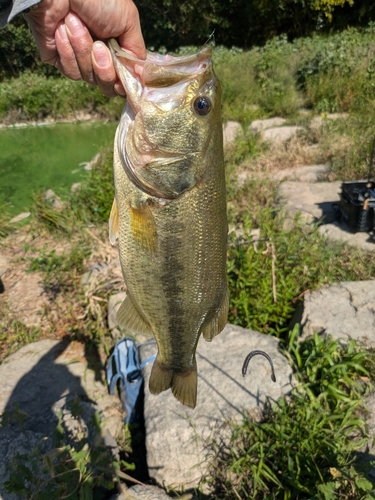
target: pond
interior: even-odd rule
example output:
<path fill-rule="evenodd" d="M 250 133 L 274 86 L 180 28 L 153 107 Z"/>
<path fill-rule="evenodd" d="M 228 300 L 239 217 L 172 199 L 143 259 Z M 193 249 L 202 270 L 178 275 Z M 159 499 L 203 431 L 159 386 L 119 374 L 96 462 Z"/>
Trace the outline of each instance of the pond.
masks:
<path fill-rule="evenodd" d="M 91 122 L 92 123 L 60 124 L 41 126 L 13 127 L 0 129 L 0 206 L 7 203 L 7 210 L 13 215 L 29 210 L 32 202 L 32 194 L 41 190 L 53 189 L 58 195 L 63 197 L 67 194 L 74 183 L 81 181 L 89 174 L 81 163 L 90 161 L 104 144 L 112 144 L 117 124 L 113 123 Z"/>

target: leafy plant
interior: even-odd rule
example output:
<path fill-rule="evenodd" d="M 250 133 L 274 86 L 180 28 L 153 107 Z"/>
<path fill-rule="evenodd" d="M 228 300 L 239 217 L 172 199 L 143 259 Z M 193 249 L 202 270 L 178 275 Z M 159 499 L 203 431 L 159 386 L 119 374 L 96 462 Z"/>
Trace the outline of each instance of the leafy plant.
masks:
<path fill-rule="evenodd" d="M 105 147 L 101 150 L 99 160 L 94 165 L 89 178 L 76 193 L 72 195 L 71 201 L 72 209 L 78 219 L 87 222 L 108 222 L 114 197 L 113 174 L 113 156 L 112 147 Z"/>
<path fill-rule="evenodd" d="M 101 422 L 99 415 L 95 414 L 92 424 L 96 435 L 91 444 L 87 442 L 87 433 L 80 431 L 71 436 L 64 428 L 61 414 L 55 432 L 55 446 L 48 445 L 45 439 L 41 440 L 32 450 L 30 454 L 16 454 L 11 460 L 7 467 L 9 478 L 4 484 L 7 492 L 16 494 L 20 497 L 30 500 L 46 500 L 52 498 L 68 498 L 72 500 L 91 500 L 95 498 L 105 498 L 105 492 L 112 491 L 119 479 L 132 479 L 123 470 L 133 470 L 134 466 L 121 459 L 116 459 L 111 453 L 110 449 L 104 445 L 100 437 Z M 80 421 L 82 410 L 79 399 L 71 401 L 71 412 L 79 430 L 81 426 Z M 7 425 L 7 419 L 3 420 L 3 425 Z"/>
<path fill-rule="evenodd" d="M 0 238 L 3 238 L 10 234 L 12 230 L 11 224 L 9 223 L 10 217 L 9 213 L 8 213 L 6 205 L 1 205 L 0 203 Z"/>
<path fill-rule="evenodd" d="M 77 278 L 83 274 L 85 267 L 85 261 L 90 252 L 90 249 L 80 244 L 73 246 L 70 252 L 57 255 L 55 250 L 49 251 L 39 251 L 38 257 L 31 257 L 28 272 L 38 271 L 42 273 L 44 287 L 48 290 L 52 291 L 57 288 L 64 291 L 70 290 L 75 287 Z"/>
<path fill-rule="evenodd" d="M 317 335 L 305 342 L 298 342 L 299 326 L 290 333 L 287 351 L 294 366 L 301 369 L 295 373 L 300 383 L 287 398 L 282 398 L 277 404 L 268 406 L 262 422 L 256 423 L 245 413 L 242 424 L 234 425 L 230 445 L 222 449 L 214 447 L 219 457 L 213 460 L 213 482 L 217 484 L 217 495 L 222 498 L 283 499 L 317 499 L 327 500 L 335 498 L 373 499 L 374 486 L 366 474 L 364 466 L 355 458 L 355 452 L 363 447 L 368 440 L 364 422 L 359 415 L 364 396 L 370 389 L 369 376 L 374 367 L 374 358 L 366 351 L 362 351 L 354 341 L 346 347 L 330 338 L 322 339 Z"/>
<path fill-rule="evenodd" d="M 34 326 L 27 326 L 22 322 L 11 317 L 8 312 L 5 304 L 3 303 L 0 308 L 0 364 L 4 358 L 15 352 L 25 345 L 37 341 L 41 333 L 39 328 Z"/>
<path fill-rule="evenodd" d="M 305 226 L 296 220 L 291 232 L 282 228 L 284 219 L 282 213 L 275 216 L 273 208 L 263 208 L 255 203 L 259 194 L 259 184 L 254 182 L 237 209 L 230 212 L 232 221 L 240 234 L 240 238 L 232 231 L 227 262 L 230 303 L 229 322 L 248 328 L 282 337 L 288 331 L 288 324 L 299 301 L 307 290 L 314 289 L 325 284 L 343 280 L 371 279 L 375 272 L 375 256 L 359 250 L 349 249 L 342 244 L 331 242 L 320 236 L 317 227 L 306 230 Z M 253 229 L 259 227 L 260 236 L 254 236 Z M 247 209 L 252 202 L 252 210 Z M 361 260 L 367 264 L 362 265 Z"/>

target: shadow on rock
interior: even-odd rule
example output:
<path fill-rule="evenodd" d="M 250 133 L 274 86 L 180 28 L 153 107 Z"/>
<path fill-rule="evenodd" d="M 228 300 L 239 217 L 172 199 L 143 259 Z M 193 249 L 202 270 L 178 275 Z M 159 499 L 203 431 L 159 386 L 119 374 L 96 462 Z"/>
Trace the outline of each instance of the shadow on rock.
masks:
<path fill-rule="evenodd" d="M 104 370 L 97 352 L 93 347 L 87 354 L 85 345 L 78 342 L 44 340 L 26 346 L 10 357 L 0 367 L 0 412 L 2 416 L 2 427 L 0 439 L 0 499 L 9 500 L 26 497 L 36 490 L 50 491 L 56 495 L 65 495 L 85 487 L 85 473 L 90 472 L 90 489 L 97 484 L 105 484 L 107 493 L 94 498 L 108 498 L 112 474 L 112 462 L 119 454 L 115 437 L 123 425 L 121 406 L 116 408 L 116 400 L 108 394 L 106 386 L 103 382 Z M 13 492 L 19 491 L 22 496 L 6 493 L 3 483 L 11 477 Z M 20 491 L 26 478 L 29 491 Z M 105 418 L 107 427 L 101 424 Z"/>

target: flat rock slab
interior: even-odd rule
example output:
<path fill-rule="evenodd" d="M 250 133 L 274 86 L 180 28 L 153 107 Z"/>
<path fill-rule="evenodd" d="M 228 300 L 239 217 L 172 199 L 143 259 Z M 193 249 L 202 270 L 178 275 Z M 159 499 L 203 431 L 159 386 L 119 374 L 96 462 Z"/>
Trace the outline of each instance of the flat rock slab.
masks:
<path fill-rule="evenodd" d="M 331 334 L 336 339 L 355 339 L 364 342 L 366 346 L 375 347 L 375 280 L 367 280 L 369 281 L 345 282 L 330 285 L 306 294 L 304 298 L 304 306 L 302 319 L 303 331 L 301 338 L 317 333 Z"/>
<path fill-rule="evenodd" d="M 303 127 L 297 126 L 284 126 L 280 127 L 275 127 L 266 129 L 261 132 L 261 136 L 264 141 L 269 141 L 273 143 L 281 143 L 285 142 L 289 140 L 296 135 L 296 134 L 305 130 Z"/>
<path fill-rule="evenodd" d="M 329 167 L 327 164 L 322 164 L 318 165 L 311 165 L 292 168 L 281 170 L 277 172 L 272 175 L 273 179 L 278 181 L 291 180 L 310 183 L 313 182 L 318 182 L 322 175 L 326 173 Z"/>
<path fill-rule="evenodd" d="M 27 218 L 31 215 L 31 212 L 23 212 L 14 217 L 10 220 L 10 223 L 16 223 Z"/>
<path fill-rule="evenodd" d="M 118 494 L 111 497 L 110 500 L 170 500 L 171 498 L 165 491 L 157 487 L 148 485 L 135 485 L 130 488 L 124 493 Z"/>
<path fill-rule="evenodd" d="M 344 119 L 348 118 L 349 114 L 347 113 L 332 113 L 324 115 L 318 116 L 313 117 L 310 123 L 310 128 L 314 129 L 315 128 L 319 128 L 325 124 L 335 120 Z"/>
<path fill-rule="evenodd" d="M 24 347 L 6 359 L 0 367 L 0 414 L 5 414 L 8 423 L 1 428 L 0 447 L 0 499 L 9 500 L 13 498 L 3 491 L 3 485 L 6 478 L 5 466 L 16 452 L 28 453 L 41 438 L 47 438 L 46 442 L 51 444 L 51 438 L 58 423 L 58 415 L 61 414 L 61 423 L 67 436 L 75 438 L 78 432 L 77 427 L 87 436 L 87 440 L 97 439 L 93 425 L 93 417 L 97 411 L 103 423 L 101 434 L 103 443 L 117 453 L 116 437 L 121 433 L 123 426 L 123 411 L 118 397 L 109 395 L 104 379 L 104 372 L 99 359 L 92 355 L 87 355 L 84 344 L 77 342 L 68 343 L 54 340 L 43 340 Z M 70 404 L 74 399 L 80 405 L 82 411 L 78 421 L 71 415 Z M 28 440 L 23 434 L 15 417 L 15 404 L 25 417 L 23 424 Z"/>
<path fill-rule="evenodd" d="M 261 119 L 255 120 L 251 123 L 249 127 L 249 131 L 251 131 L 255 133 L 274 127 L 279 127 L 283 126 L 286 122 L 286 119 L 279 117 L 272 117 L 274 118 L 265 119 Z"/>
<path fill-rule="evenodd" d="M 188 489 L 198 486 L 206 471 L 207 442 L 212 436 L 223 435 L 229 432 L 228 420 L 241 418 L 243 410 L 247 410 L 259 416 L 266 400 L 276 401 L 282 396 L 290 392 L 294 383 L 291 368 L 287 360 L 278 350 L 279 341 L 273 337 L 232 325 L 227 325 L 221 334 L 210 343 L 200 338 L 197 351 L 198 379 L 198 402 L 194 410 L 180 404 L 173 396 L 170 389 L 156 396 L 149 393 L 148 384 L 151 368 L 151 363 L 144 368 L 145 386 L 144 409 L 146 436 L 147 459 L 150 475 L 158 484 Z M 277 382 L 272 382 L 270 365 L 263 356 L 256 356 L 251 360 L 246 377 L 242 377 L 241 369 L 245 356 L 255 349 L 261 349 L 268 353 L 273 361 Z M 157 350 L 155 345 L 148 345 L 141 348 L 141 357 L 143 361 Z"/>
<path fill-rule="evenodd" d="M 232 144 L 238 136 L 243 136 L 243 130 L 241 126 L 238 122 L 234 121 L 229 121 L 224 124 L 223 125 L 223 146 L 226 147 Z"/>
<path fill-rule="evenodd" d="M 333 222 L 319 227 L 319 231 L 321 235 L 325 236 L 331 240 L 344 242 L 349 245 L 357 247 L 370 252 L 375 252 L 375 239 L 371 234 L 364 232 L 360 232 L 354 233 L 350 232 L 346 224 L 344 223 Z"/>
<path fill-rule="evenodd" d="M 280 199 L 285 201 L 285 206 L 288 218 L 293 219 L 297 213 L 301 213 L 301 219 L 307 223 L 314 223 L 320 221 L 324 216 L 324 222 L 328 223 L 334 221 L 335 217 L 335 207 L 332 205 L 339 202 L 339 193 L 341 189 L 341 182 L 319 182 L 313 183 L 305 182 L 285 181 L 279 187 L 278 193 Z"/>

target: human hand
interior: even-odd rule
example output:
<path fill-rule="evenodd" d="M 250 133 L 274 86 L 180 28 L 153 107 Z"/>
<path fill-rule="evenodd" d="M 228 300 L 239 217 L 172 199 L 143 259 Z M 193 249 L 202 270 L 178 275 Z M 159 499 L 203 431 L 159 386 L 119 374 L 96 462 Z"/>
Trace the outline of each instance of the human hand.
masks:
<path fill-rule="evenodd" d="M 120 81 L 117 77 L 109 49 L 100 39 L 117 38 L 119 45 L 133 55 L 141 59 L 147 57 L 137 9 L 132 0 L 44 0 L 33 9 L 28 12 L 25 16 L 35 38 L 42 60 L 57 67 L 62 74 L 74 80 L 82 79 L 99 87 L 103 94 L 110 98 L 119 94 L 125 96 L 125 91 Z"/>

